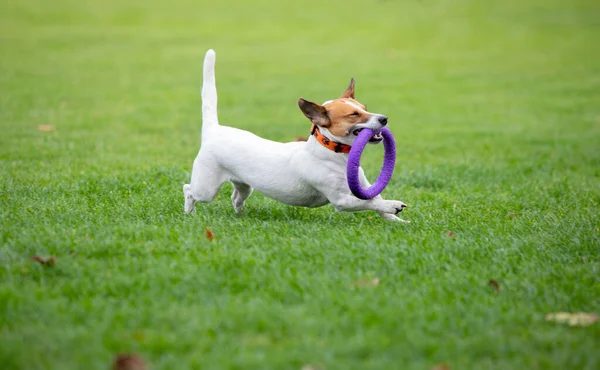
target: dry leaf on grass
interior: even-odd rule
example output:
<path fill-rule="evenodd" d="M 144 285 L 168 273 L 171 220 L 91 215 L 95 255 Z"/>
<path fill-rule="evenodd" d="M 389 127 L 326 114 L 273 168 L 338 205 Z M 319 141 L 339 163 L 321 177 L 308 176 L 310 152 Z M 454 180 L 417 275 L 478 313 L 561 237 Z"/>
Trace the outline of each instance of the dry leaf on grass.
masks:
<path fill-rule="evenodd" d="M 297 142 L 303 142 L 307 141 L 307 139 L 303 137 L 298 137 L 294 140 Z"/>
<path fill-rule="evenodd" d="M 133 337 L 136 341 L 140 342 L 145 340 L 145 336 L 143 332 L 139 331 L 135 331 L 137 332 L 134 332 Z"/>
<path fill-rule="evenodd" d="M 450 231 L 447 231 L 446 234 L 446 236 L 453 239 L 455 236 L 454 232 Z"/>
<path fill-rule="evenodd" d="M 516 213 L 512 212 L 510 214 L 509 212 L 506 216 L 506 218 L 512 219 L 516 218 L 517 214 L 516 216 Z"/>
<path fill-rule="evenodd" d="M 217 239 L 216 238 L 213 232 L 208 228 L 206 228 L 206 237 L 209 241 L 213 241 Z"/>
<path fill-rule="evenodd" d="M 499 292 L 501 289 L 499 284 L 496 280 L 492 279 L 489 279 L 488 284 L 490 286 L 496 291 Z"/>
<path fill-rule="evenodd" d="M 355 282 L 354 283 L 353 285 L 356 287 L 373 286 L 378 286 L 380 282 L 380 279 L 376 277 L 377 278 L 362 279 Z"/>
<path fill-rule="evenodd" d="M 31 257 L 32 260 L 36 261 L 45 266 L 54 266 L 56 262 L 56 257 L 54 256 L 52 256 L 48 258 L 44 258 L 36 255 Z"/>
<path fill-rule="evenodd" d="M 146 369 L 144 361 L 138 356 L 129 354 L 120 354 L 116 356 L 113 365 L 113 370 L 144 370 Z"/>
<path fill-rule="evenodd" d="M 38 130 L 42 132 L 48 132 L 56 130 L 56 128 L 54 125 L 50 125 L 46 124 L 44 125 L 38 125 Z"/>
<path fill-rule="evenodd" d="M 556 313 L 550 313 L 545 316 L 546 321 L 552 321 L 557 323 L 566 324 L 573 327 L 585 327 L 589 326 L 598 321 L 598 315 L 594 313 L 588 313 L 580 312 L 576 313 L 562 312 Z"/>
<path fill-rule="evenodd" d="M 324 370 L 324 368 L 322 365 L 318 364 L 307 364 L 302 366 L 301 370 Z"/>
<path fill-rule="evenodd" d="M 450 368 L 447 364 L 443 363 L 441 363 L 433 366 L 430 370 L 450 370 Z"/>

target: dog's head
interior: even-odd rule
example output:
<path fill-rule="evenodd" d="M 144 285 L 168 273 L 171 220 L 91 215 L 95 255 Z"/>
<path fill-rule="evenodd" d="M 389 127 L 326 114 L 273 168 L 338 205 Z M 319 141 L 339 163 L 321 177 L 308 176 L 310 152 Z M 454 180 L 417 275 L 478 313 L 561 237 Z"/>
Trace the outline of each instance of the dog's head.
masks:
<path fill-rule="evenodd" d="M 327 101 L 321 105 L 301 98 L 297 101 L 301 110 L 310 121 L 329 133 L 332 139 L 344 144 L 351 145 L 360 131 L 365 128 L 370 128 L 378 133 L 370 139 L 369 143 L 378 143 L 382 141 L 382 137 L 379 132 L 387 123 L 388 118 L 384 115 L 375 113 L 368 112 L 367 107 L 359 102 L 355 98 L 355 80 L 352 78 L 348 87 L 340 98 L 333 100 Z"/>

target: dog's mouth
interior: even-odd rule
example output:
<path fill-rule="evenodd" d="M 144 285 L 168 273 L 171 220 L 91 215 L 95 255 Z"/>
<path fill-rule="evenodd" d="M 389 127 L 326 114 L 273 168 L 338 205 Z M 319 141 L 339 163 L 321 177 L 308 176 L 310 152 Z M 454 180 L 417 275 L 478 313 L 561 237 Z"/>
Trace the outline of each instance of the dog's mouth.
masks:
<path fill-rule="evenodd" d="M 369 140 L 369 143 L 377 143 L 381 142 L 383 138 L 381 132 L 377 132 L 376 134 L 372 136 Z M 355 130 L 354 129 L 353 134 L 354 136 L 358 136 L 358 134 L 365 128 L 359 128 Z"/>

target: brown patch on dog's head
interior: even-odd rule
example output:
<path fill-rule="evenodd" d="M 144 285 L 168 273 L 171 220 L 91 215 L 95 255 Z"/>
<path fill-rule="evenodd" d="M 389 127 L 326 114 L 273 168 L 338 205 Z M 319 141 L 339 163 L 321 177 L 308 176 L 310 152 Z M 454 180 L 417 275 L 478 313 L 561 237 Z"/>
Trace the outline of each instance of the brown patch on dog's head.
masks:
<path fill-rule="evenodd" d="M 352 129 L 357 125 L 365 123 L 374 115 L 366 110 L 366 106 L 355 100 L 355 80 L 352 78 L 348 87 L 340 98 L 326 102 L 322 105 L 300 98 L 298 104 L 301 110 L 310 121 L 318 126 L 326 128 L 334 135 L 341 138 L 347 136 L 352 135 Z"/>
<path fill-rule="evenodd" d="M 348 98 L 341 98 L 325 105 L 330 121 L 328 129 L 334 136 L 341 137 L 352 135 L 352 129 L 358 125 L 366 123 L 373 115 L 373 114 L 366 111 L 366 107 L 354 99 Z"/>

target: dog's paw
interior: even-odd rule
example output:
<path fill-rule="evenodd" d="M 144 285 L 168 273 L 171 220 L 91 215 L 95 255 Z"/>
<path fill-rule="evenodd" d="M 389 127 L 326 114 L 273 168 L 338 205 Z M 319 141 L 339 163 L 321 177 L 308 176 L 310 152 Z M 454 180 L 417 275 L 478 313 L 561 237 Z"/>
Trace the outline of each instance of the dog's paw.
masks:
<path fill-rule="evenodd" d="M 404 202 L 392 200 L 388 200 L 390 201 L 386 201 L 386 209 L 384 213 L 395 215 L 401 212 L 407 206 Z"/>
<path fill-rule="evenodd" d="M 405 223 L 410 223 L 410 221 L 402 219 L 393 214 L 384 213 L 380 213 L 380 216 L 387 221 L 391 221 Z"/>
<path fill-rule="evenodd" d="M 234 210 L 237 215 L 239 215 L 243 214 L 245 207 L 245 203 L 243 202 L 239 204 L 234 201 L 233 202 Z"/>
<path fill-rule="evenodd" d="M 184 212 L 187 214 L 191 213 L 195 208 L 195 204 L 196 202 L 192 194 L 191 187 L 188 183 L 183 186 L 184 199 L 185 197 Z"/>

